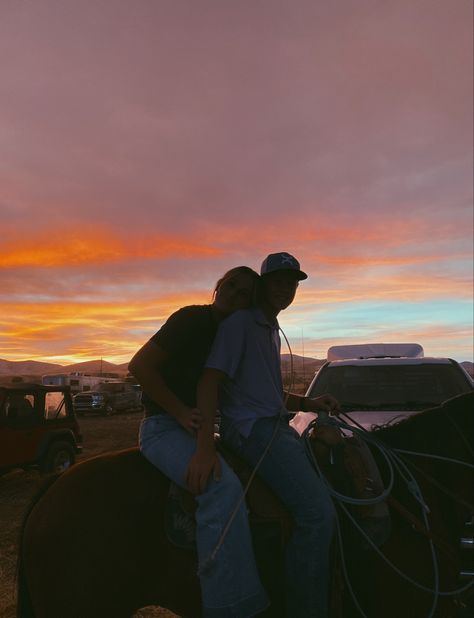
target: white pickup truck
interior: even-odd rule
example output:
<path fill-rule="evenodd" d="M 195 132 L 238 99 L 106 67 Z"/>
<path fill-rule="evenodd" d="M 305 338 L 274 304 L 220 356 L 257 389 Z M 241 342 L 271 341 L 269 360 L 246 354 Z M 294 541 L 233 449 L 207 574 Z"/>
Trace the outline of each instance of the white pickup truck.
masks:
<path fill-rule="evenodd" d="M 305 395 L 313 397 L 327 393 L 333 394 L 341 404 L 342 410 L 367 429 L 438 405 L 448 399 L 473 390 L 474 386 L 473 380 L 460 364 L 450 358 L 425 357 L 422 346 L 415 343 L 395 343 L 389 344 L 375 343 L 331 347 L 328 351 L 327 361 L 315 375 Z M 291 425 L 301 433 L 316 415 L 300 412 L 291 420 Z"/>

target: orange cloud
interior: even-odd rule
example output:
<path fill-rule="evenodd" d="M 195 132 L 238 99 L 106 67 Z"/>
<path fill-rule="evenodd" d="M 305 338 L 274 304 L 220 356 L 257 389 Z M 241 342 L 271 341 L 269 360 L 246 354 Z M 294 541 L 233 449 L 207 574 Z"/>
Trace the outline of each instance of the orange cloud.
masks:
<path fill-rule="evenodd" d="M 397 222 L 375 225 L 361 243 L 364 227 L 361 222 L 329 226 L 320 221 L 317 227 L 286 218 L 252 233 L 247 225 L 220 227 L 208 221 L 195 227 L 192 235 L 152 234 L 145 236 L 98 227 L 80 233 L 60 226 L 23 237 L 9 229 L 6 235 L 9 241 L 0 248 L 0 266 L 5 269 L 5 282 L 2 286 L 3 302 L 0 308 L 0 355 L 15 360 L 33 359 L 77 361 L 101 356 L 111 361 L 124 362 L 134 353 L 174 310 L 183 305 L 210 302 L 209 278 L 198 258 L 206 258 L 206 267 L 221 271 L 223 262 L 245 262 L 256 267 L 257 258 L 270 251 L 288 249 L 296 254 L 311 277 L 299 287 L 294 309 L 283 319 L 293 326 L 305 320 L 331 311 L 331 305 L 340 306 L 363 302 L 417 302 L 444 299 L 471 300 L 471 281 L 451 266 L 454 260 L 466 260 L 461 247 L 446 263 L 445 257 L 429 247 L 429 243 L 405 242 L 409 235 L 422 234 L 422 222 Z M 166 280 L 152 267 L 148 272 L 146 261 L 171 257 L 186 258 L 183 262 L 176 260 L 174 272 L 167 272 Z M 443 230 L 445 241 L 460 231 Z M 34 266 L 48 266 L 43 272 Z M 447 340 L 440 334 L 439 341 Z M 180 293 L 172 292 L 178 286 Z"/>
<path fill-rule="evenodd" d="M 172 256 L 189 257 L 210 257 L 219 255 L 221 251 L 209 245 L 197 243 L 191 239 L 170 235 L 154 235 L 138 238 L 103 227 L 84 230 L 80 233 L 63 227 L 57 228 L 53 227 L 46 232 L 23 231 L 12 238 L 0 248 L 0 267 L 51 266 L 97 264 L 140 258 L 152 259 Z"/>
<path fill-rule="evenodd" d="M 81 231 L 63 225 L 41 230 L 6 230 L 7 241 L 0 246 L 0 267 L 51 266 L 103 264 L 138 259 L 154 259 L 175 256 L 191 258 L 202 257 L 217 257 L 227 253 L 240 252 L 244 250 L 255 251 L 255 238 L 257 234 L 261 254 L 287 247 L 296 247 L 300 259 L 310 259 L 319 263 L 357 265 L 374 264 L 374 254 L 376 263 L 391 263 L 395 258 L 387 255 L 388 250 L 412 243 L 414 239 L 423 238 L 425 225 L 421 219 L 401 220 L 392 215 L 371 222 L 369 226 L 365 220 L 329 222 L 320 217 L 315 223 L 299 220 L 293 212 L 290 217 L 282 217 L 271 222 L 263 222 L 260 226 L 254 222 L 251 229 L 248 224 L 225 226 L 207 222 L 196 224 L 193 233 L 181 235 L 166 233 L 140 235 L 130 230 L 126 233 L 110 227 L 96 225 Z M 452 228 L 439 230 L 439 238 L 457 238 L 463 231 L 453 224 Z M 408 255 L 397 259 L 402 263 L 435 260 L 437 256 L 424 256 Z M 196 242 L 196 237 L 202 238 L 202 242 Z M 351 255 L 345 254 L 352 247 Z M 417 253 L 411 248 L 410 254 Z M 431 232 L 430 241 L 435 236 Z"/>
<path fill-rule="evenodd" d="M 125 362 L 161 325 L 171 313 L 183 305 L 204 303 L 208 302 L 209 293 L 205 291 L 192 294 L 179 294 L 119 305 L 115 303 L 3 303 L 0 321 L 0 345 L 3 354 L 7 353 L 10 360 L 41 359 L 54 362 L 60 357 L 71 362 L 92 358 L 103 357 L 113 362 Z"/>
<path fill-rule="evenodd" d="M 45 303 L 2 303 L 4 310 L 3 315 L 9 318 L 0 318 L 0 329 L 7 329 L 10 335 L 19 335 L 23 333 L 33 333 L 40 329 L 47 329 L 53 324 L 67 327 L 80 325 L 91 326 L 103 323 L 105 317 L 109 323 L 120 322 L 125 320 L 139 323 L 154 320 L 162 320 L 178 308 L 186 304 L 201 303 L 208 302 L 208 291 L 200 293 L 188 294 L 181 293 L 147 300 L 146 302 L 131 302 L 121 305 L 114 303 Z M 38 325 L 32 326 L 22 326 L 21 331 L 15 332 L 15 325 L 29 319 Z"/>

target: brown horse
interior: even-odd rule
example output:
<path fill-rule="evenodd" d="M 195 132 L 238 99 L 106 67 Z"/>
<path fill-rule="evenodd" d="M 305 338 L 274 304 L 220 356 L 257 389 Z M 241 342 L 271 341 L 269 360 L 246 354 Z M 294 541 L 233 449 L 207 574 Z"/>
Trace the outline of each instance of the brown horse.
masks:
<path fill-rule="evenodd" d="M 18 585 L 18 618 L 130 618 L 139 608 L 151 605 L 167 608 L 183 617 L 198 618 L 201 604 L 195 551 L 176 547 L 167 539 L 163 523 L 169 483 L 166 478 L 149 464 L 135 448 L 89 459 L 54 478 L 32 504 L 23 526 L 20 547 Z M 464 523 L 472 514 L 472 470 L 453 463 L 408 455 L 402 456 L 415 463 L 414 471 L 430 509 L 430 532 L 425 531 L 418 506 L 402 483 L 396 482 L 393 491 L 395 507 L 392 511 L 393 532 L 383 548 L 384 554 L 408 575 L 429 588 L 433 587 L 432 562 L 428 540 L 432 538 L 440 567 L 440 590 L 459 588 L 458 574 L 461 566 L 459 543 Z M 375 618 L 404 616 L 418 618 L 429 615 L 433 595 L 416 588 L 391 570 L 381 558 L 354 541 L 354 533 L 348 532 L 345 543 L 345 563 L 355 592 L 366 615 Z M 436 454 L 472 463 L 472 395 L 459 397 L 393 426 L 371 433 L 391 447 Z M 336 614 L 345 618 L 359 615 L 347 591 L 347 585 L 341 584 L 342 605 Z M 434 614 L 443 618 L 460 615 L 452 598 L 442 597 Z M 263 556 L 261 567 L 263 581 L 268 583 L 269 563 L 275 568 L 281 548 L 271 541 L 268 548 L 273 554 L 270 560 Z M 273 601 L 267 616 L 283 616 L 280 598 Z M 343 532 L 348 530 L 347 522 L 342 521 Z"/>

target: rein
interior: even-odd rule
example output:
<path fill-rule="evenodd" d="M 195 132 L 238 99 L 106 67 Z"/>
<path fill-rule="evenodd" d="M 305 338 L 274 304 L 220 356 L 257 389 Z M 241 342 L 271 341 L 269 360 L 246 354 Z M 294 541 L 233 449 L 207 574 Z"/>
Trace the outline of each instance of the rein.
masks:
<path fill-rule="evenodd" d="M 461 497 L 434 478 L 433 476 L 418 466 L 410 460 L 409 465 L 418 473 L 439 490 L 459 504 L 471 511 L 474 509 L 474 504 Z M 394 449 L 399 453 L 432 459 L 436 459 L 460 465 L 473 469 L 474 466 L 468 462 L 451 459 L 428 453 L 405 451 L 401 449 Z M 451 424 L 458 437 L 460 437 L 470 456 L 474 455 L 474 451 L 458 424 L 447 411 L 444 411 L 444 415 Z"/>
<path fill-rule="evenodd" d="M 434 477 L 410 461 L 409 465 L 414 469 L 428 481 L 437 488 L 455 501 L 459 504 L 463 506 L 472 511 L 474 508 L 474 504 L 467 501 L 462 498 L 435 479 Z"/>
<path fill-rule="evenodd" d="M 450 559 L 452 563 L 456 564 L 456 557 L 452 546 L 445 542 L 442 538 L 426 528 L 422 521 L 398 501 L 397 499 L 390 495 L 387 499 L 388 505 L 398 512 L 400 516 L 412 526 L 414 530 L 422 534 L 426 538 L 430 540 Z"/>
<path fill-rule="evenodd" d="M 471 456 L 474 456 L 474 450 L 472 446 L 468 441 L 466 437 L 460 428 L 458 424 L 452 417 L 449 413 L 450 412 L 445 412 L 446 416 L 451 423 L 454 427 L 456 431 L 456 432 L 464 443 L 468 451 Z"/>

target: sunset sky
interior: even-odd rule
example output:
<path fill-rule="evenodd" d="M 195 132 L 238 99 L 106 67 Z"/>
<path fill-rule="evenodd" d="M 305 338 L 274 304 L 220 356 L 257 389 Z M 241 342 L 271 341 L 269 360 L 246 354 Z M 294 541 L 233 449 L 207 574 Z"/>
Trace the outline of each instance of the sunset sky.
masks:
<path fill-rule="evenodd" d="M 472 0 L 0 0 L 0 358 L 13 361 L 31 359 L 65 364 L 99 358 L 125 363 L 177 307 L 210 301 L 214 282 L 230 267 L 244 263 L 258 270 L 267 252 L 287 251 L 296 255 L 310 278 L 301 284 L 294 305 L 279 317 L 295 353 L 324 359 L 329 345 L 370 342 L 419 342 L 428 354 L 473 361 L 472 302 L 472 104 Z"/>

